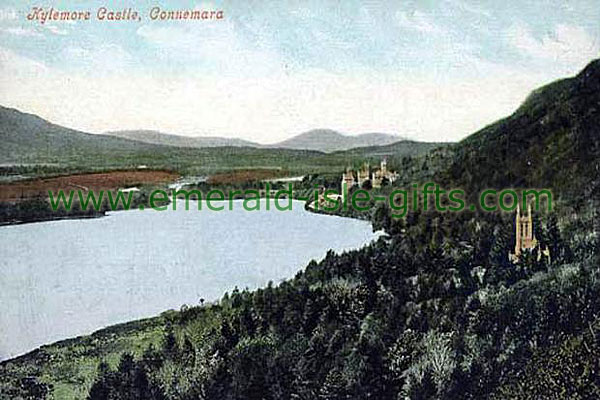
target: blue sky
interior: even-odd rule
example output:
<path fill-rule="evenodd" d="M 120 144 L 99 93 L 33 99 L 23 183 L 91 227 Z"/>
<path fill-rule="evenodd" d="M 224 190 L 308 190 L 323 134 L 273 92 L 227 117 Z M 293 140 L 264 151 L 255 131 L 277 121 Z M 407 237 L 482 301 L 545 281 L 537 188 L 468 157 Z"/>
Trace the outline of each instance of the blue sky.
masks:
<path fill-rule="evenodd" d="M 156 2 L 67 1 L 45 2 L 44 9 L 53 6 L 61 10 L 91 10 L 92 22 L 29 22 L 25 17 L 37 3 L 0 0 L 0 104 L 38 114 L 57 123 L 95 133 L 120 129 L 152 129 L 187 135 L 216 135 L 242 138 L 271 143 L 312 128 L 332 128 L 351 134 L 366 132 L 386 132 L 423 140 L 457 140 L 515 109 L 531 89 L 558 78 L 574 74 L 600 53 L 600 1 L 495 1 L 477 2 L 465 0 L 418 1 L 210 1 L 161 1 L 160 6 L 166 10 L 185 9 L 223 10 L 225 19 L 217 21 L 151 21 L 147 13 Z M 94 19 L 97 8 L 122 4 L 140 11 L 142 22 L 101 22 Z"/>

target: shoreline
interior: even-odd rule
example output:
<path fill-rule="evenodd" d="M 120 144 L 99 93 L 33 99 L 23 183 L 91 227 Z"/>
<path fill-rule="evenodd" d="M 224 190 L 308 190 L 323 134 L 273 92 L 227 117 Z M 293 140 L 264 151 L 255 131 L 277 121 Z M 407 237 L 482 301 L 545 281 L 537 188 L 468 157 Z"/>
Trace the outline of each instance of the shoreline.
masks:
<path fill-rule="evenodd" d="M 26 220 L 3 221 L 0 222 L 0 227 L 20 225 L 31 224 L 36 223 L 56 221 L 64 220 L 83 219 L 92 219 L 105 217 L 107 213 L 103 213 L 94 215 L 83 215 L 61 216 L 35 219 L 24 221 Z"/>
<path fill-rule="evenodd" d="M 147 324 L 161 324 L 166 319 L 177 317 L 184 311 L 181 309 L 167 308 L 153 315 L 123 321 L 110 324 L 82 334 L 67 337 L 39 345 L 39 346 L 15 355 L 8 358 L 0 359 L 0 366 L 27 361 L 40 356 L 48 349 L 64 348 L 79 343 L 90 341 L 98 337 L 107 337 L 111 335 L 120 335 L 116 332 L 120 332 L 125 327 L 127 332 L 143 332 Z M 302 209 L 313 214 L 370 221 L 366 218 L 356 218 L 356 216 L 344 215 L 329 213 L 318 210 L 314 210 L 307 206 L 307 202 L 292 198 L 290 201 L 302 203 Z M 109 216 L 106 214 L 101 215 L 89 216 L 74 216 L 60 217 L 37 221 L 17 222 L 0 226 L 19 225 L 36 222 L 46 222 L 57 220 L 99 218 Z M 201 305 L 193 305 L 189 307 L 192 309 L 199 309 L 203 310 L 212 307 L 219 307 L 219 298 Z M 299 266 L 299 270 L 305 270 L 311 262 L 307 262 Z M 368 242 L 357 248 L 357 250 L 365 247 L 373 242 Z M 381 235 L 379 235 L 372 240 L 377 241 Z M 285 279 L 294 279 L 293 275 Z M 234 201 L 241 201 L 244 199 L 238 199 Z M 130 211 L 128 210 L 115 210 L 118 211 Z M 228 289 L 225 293 L 232 292 Z M 257 289 L 263 288 L 263 286 L 259 286 Z M 331 247 L 328 251 L 332 251 Z"/>

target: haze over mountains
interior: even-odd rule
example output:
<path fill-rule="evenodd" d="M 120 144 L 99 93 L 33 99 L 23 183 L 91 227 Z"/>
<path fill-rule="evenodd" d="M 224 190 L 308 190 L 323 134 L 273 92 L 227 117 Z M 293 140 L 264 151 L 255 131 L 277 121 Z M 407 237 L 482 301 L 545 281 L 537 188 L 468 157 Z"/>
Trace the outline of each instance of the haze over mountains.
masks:
<path fill-rule="evenodd" d="M 356 148 L 351 150 L 328 152 L 354 144 L 373 142 L 363 138 L 358 140 L 336 133 L 325 136 L 342 138 L 339 142 L 312 142 L 313 150 L 282 148 L 277 145 L 260 145 L 249 142 L 219 138 L 190 138 L 151 132 L 131 132 L 119 137 L 112 135 L 91 134 L 56 125 L 35 115 L 0 106 L 0 167 L 11 168 L 9 175 L 23 178 L 49 174 L 103 170 L 137 168 L 143 165 L 149 168 L 175 170 L 183 174 L 202 175 L 233 169 L 275 169 L 287 174 L 298 174 L 339 171 L 364 159 L 378 162 L 382 157 L 411 156 L 422 154 L 445 143 L 427 143 L 412 141 L 397 141 L 391 145 Z M 302 148 L 304 146 L 292 143 L 291 145 Z"/>
<path fill-rule="evenodd" d="M 239 148 L 239 150 L 232 149 L 227 152 L 267 152 L 271 149 L 278 149 L 290 151 L 311 151 L 327 153 L 362 147 L 384 146 L 394 143 L 403 143 L 402 138 L 397 136 L 377 133 L 349 136 L 330 130 L 316 130 L 307 132 L 279 143 L 265 145 L 236 138 L 208 137 L 189 137 L 144 130 L 111 132 L 107 134 L 91 134 L 64 127 L 45 120 L 36 115 L 27 113 L 14 109 L 0 106 L 0 164 L 39 163 L 68 161 L 76 158 L 81 159 L 87 156 L 97 159 L 104 157 L 124 159 L 142 154 L 145 156 L 174 154 L 177 148 L 185 148 L 189 151 L 219 147 Z M 438 144 L 422 143 L 423 147 L 416 152 L 421 152 Z M 413 148 L 421 142 L 407 141 Z"/>
<path fill-rule="evenodd" d="M 600 85 L 600 61 L 596 59 L 575 77 L 556 81 L 533 92 L 512 115 L 488 126 L 458 143 L 449 146 L 445 156 L 438 160 L 430 156 L 429 168 L 442 167 L 455 183 L 463 184 L 473 182 L 486 186 L 530 185 L 542 179 L 544 183 L 565 186 L 581 181 L 580 176 L 597 174 L 595 159 L 588 156 L 598 152 L 598 117 Z M 109 135 L 95 135 L 59 126 L 36 116 L 0 106 L 0 164 L 21 163 L 67 162 L 76 159 L 88 162 L 111 159 L 114 165 L 122 165 L 122 161 L 132 157 L 144 162 L 159 159 L 171 161 L 177 157 L 186 156 L 186 160 L 203 158 L 202 163 L 219 158 L 232 165 L 238 165 L 240 156 L 254 156 L 256 166 L 272 165 L 277 157 L 304 161 L 325 152 L 336 156 L 336 151 L 346 151 L 334 164 L 343 163 L 351 157 L 380 157 L 392 154 L 401 156 L 422 154 L 442 144 L 404 141 L 398 136 L 377 133 L 349 136 L 330 130 L 313 130 L 276 144 L 264 145 L 242 140 L 213 137 L 189 137 L 165 134 L 152 131 L 129 131 L 113 132 Z M 485 164 L 495 165 L 493 172 L 481 166 Z M 216 152 L 215 146 L 227 146 Z"/>
<path fill-rule="evenodd" d="M 445 156 L 438 160 L 430 156 L 429 168 L 436 164 L 457 184 L 476 183 L 480 186 L 530 185 L 542 181 L 547 184 L 565 186 L 581 181 L 580 176 L 598 174 L 597 160 L 589 155 L 598 153 L 598 117 L 600 85 L 600 60 L 595 60 L 575 77 L 556 81 L 533 92 L 513 114 L 486 127 L 458 143 L 449 146 Z M 182 154 L 194 159 L 201 151 L 207 160 L 222 157 L 228 163 L 235 164 L 241 154 L 255 156 L 257 164 L 266 165 L 267 161 L 278 156 L 299 160 L 317 156 L 319 152 L 347 151 L 343 157 L 360 156 L 418 155 L 437 147 L 441 143 L 425 143 L 403 140 L 398 136 L 377 133 L 349 136 L 330 130 L 313 130 L 276 144 L 264 145 L 242 140 L 213 137 L 189 137 L 165 134 L 152 131 L 124 131 L 101 135 L 90 134 L 59 126 L 36 116 L 0 106 L 0 164 L 59 162 L 75 158 L 82 160 L 102 160 L 106 157 L 122 160 L 135 156 L 144 161 L 162 158 L 166 160 Z M 495 165 L 494 171 L 481 166 L 485 164 Z M 215 146 L 227 146 L 216 152 Z M 280 148 L 278 155 L 272 152 Z"/>
<path fill-rule="evenodd" d="M 242 147 L 261 147 L 258 143 L 235 138 L 228 138 L 211 136 L 201 137 L 193 137 L 162 133 L 158 131 L 150 130 L 125 130 L 121 131 L 106 132 L 106 135 L 132 140 L 145 143 L 155 144 L 179 147 L 201 148 L 210 147 L 221 147 L 225 146 Z"/>
<path fill-rule="evenodd" d="M 294 149 L 315 150 L 329 152 L 352 149 L 352 148 L 378 146 L 386 145 L 403 140 L 404 138 L 393 135 L 381 133 L 367 133 L 354 136 L 345 135 L 335 131 L 326 129 L 319 129 L 306 132 L 281 142 L 267 146 L 272 147 Z"/>
<path fill-rule="evenodd" d="M 243 147 L 277 148 L 301 150 L 311 150 L 325 152 L 341 151 L 359 147 L 382 146 L 403 140 L 403 138 L 395 135 L 380 133 L 367 133 L 354 136 L 346 135 L 336 131 L 327 129 L 316 129 L 298 135 L 286 140 L 271 144 L 262 144 L 241 139 L 209 136 L 199 136 L 193 137 L 170 134 L 149 130 L 130 130 L 107 132 L 107 135 L 148 143 L 172 146 L 197 148 L 226 146 Z"/>

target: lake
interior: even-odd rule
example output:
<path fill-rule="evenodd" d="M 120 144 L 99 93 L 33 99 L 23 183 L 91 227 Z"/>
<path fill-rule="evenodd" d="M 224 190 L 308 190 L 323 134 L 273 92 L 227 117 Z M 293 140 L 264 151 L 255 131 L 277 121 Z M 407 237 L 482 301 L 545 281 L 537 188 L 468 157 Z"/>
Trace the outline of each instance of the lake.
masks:
<path fill-rule="evenodd" d="M 210 211 L 204 207 L 199 212 L 192 203 L 188 212 L 184 208 L 184 202 L 178 201 L 178 211 L 133 210 L 108 213 L 107 217 L 92 219 L 76 219 L 0 227 L 0 359 L 10 358 L 51 342 L 88 333 L 109 325 L 155 315 L 168 309 L 179 309 L 183 304 L 196 305 L 201 297 L 208 301 L 216 300 L 235 287 L 252 289 L 292 277 L 313 259 L 321 260 L 330 248 L 337 252 L 361 247 L 377 238 L 369 222 L 306 212 L 303 203 L 294 201 L 292 211 L 248 211 L 243 210 L 241 201 L 234 201 L 234 210 Z"/>

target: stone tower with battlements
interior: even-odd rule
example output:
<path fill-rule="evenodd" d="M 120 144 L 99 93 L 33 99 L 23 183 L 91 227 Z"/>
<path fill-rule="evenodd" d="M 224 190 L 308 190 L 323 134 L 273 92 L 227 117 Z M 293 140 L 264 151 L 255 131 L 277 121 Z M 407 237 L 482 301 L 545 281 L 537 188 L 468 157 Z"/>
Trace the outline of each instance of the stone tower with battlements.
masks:
<path fill-rule="evenodd" d="M 343 172 L 341 183 L 341 188 L 340 190 L 341 194 L 342 202 L 346 202 L 346 196 L 351 189 L 356 183 L 352 170 L 349 166 L 344 174 Z"/>
<path fill-rule="evenodd" d="M 538 246 L 538 242 L 533 232 L 533 222 L 531 204 L 528 204 L 527 209 L 527 215 L 521 214 L 520 205 L 517 204 L 515 223 L 516 237 L 514 253 L 509 253 L 509 258 L 512 262 L 516 263 L 521 255 L 525 251 L 534 251 Z M 538 254 L 539 259 L 540 254 Z"/>

